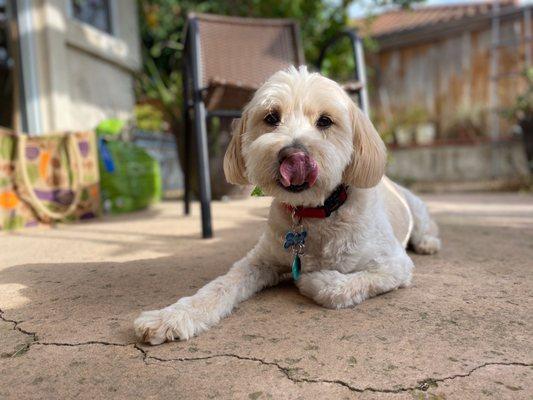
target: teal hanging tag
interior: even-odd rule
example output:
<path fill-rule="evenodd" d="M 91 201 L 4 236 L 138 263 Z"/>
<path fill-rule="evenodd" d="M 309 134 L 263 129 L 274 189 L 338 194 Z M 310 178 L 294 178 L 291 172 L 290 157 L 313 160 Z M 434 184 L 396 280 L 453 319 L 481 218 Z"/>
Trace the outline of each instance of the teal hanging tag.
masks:
<path fill-rule="evenodd" d="M 301 260 L 298 254 L 295 254 L 292 265 L 292 276 L 294 281 L 296 281 L 300 278 L 301 272 Z"/>
<path fill-rule="evenodd" d="M 298 280 L 301 274 L 301 260 L 300 255 L 304 253 L 305 241 L 307 234 L 305 230 L 299 232 L 295 231 L 288 231 L 285 237 L 284 248 L 287 249 L 292 248 L 294 256 L 292 264 L 292 276 L 295 281 Z"/>
<path fill-rule="evenodd" d="M 301 218 L 297 217 L 295 211 L 293 211 L 292 216 L 293 224 L 292 229 L 285 234 L 283 246 L 285 250 L 291 249 L 294 256 L 291 269 L 293 280 L 296 281 L 301 277 L 302 265 L 300 256 L 304 254 L 305 250 L 305 243 L 307 236 L 307 232 L 301 224 Z"/>

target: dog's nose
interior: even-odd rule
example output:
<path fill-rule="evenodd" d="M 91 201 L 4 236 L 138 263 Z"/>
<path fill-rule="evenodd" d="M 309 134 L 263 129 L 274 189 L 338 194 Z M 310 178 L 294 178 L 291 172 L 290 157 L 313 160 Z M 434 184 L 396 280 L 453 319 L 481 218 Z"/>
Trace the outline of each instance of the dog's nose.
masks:
<path fill-rule="evenodd" d="M 318 166 L 316 162 L 308 153 L 305 147 L 299 145 L 283 147 L 278 154 L 280 179 L 281 184 L 285 187 L 303 185 L 305 182 L 310 187 L 314 185 L 318 176 Z"/>

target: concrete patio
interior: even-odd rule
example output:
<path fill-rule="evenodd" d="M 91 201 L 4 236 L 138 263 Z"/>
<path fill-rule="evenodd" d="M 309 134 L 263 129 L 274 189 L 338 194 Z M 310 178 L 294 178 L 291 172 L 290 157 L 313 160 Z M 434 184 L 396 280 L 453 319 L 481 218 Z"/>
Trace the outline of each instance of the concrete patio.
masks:
<path fill-rule="evenodd" d="M 216 238 L 208 241 L 199 240 L 199 218 L 181 216 L 181 204 L 165 203 L 144 212 L 48 229 L 30 229 L 10 234 L 0 233 L 0 399 L 355 399 L 533 399 L 533 309 L 531 305 L 533 286 L 533 195 L 527 194 L 425 195 L 440 225 L 445 249 L 436 256 L 413 256 L 417 267 L 413 286 L 374 298 L 353 309 L 334 311 L 322 309 L 300 295 L 291 283 L 267 290 L 244 303 L 218 326 L 192 340 L 153 347 L 137 345 L 132 330 L 132 321 L 141 310 L 159 308 L 195 291 L 225 271 L 255 243 L 265 222 L 269 198 L 214 204 Z"/>

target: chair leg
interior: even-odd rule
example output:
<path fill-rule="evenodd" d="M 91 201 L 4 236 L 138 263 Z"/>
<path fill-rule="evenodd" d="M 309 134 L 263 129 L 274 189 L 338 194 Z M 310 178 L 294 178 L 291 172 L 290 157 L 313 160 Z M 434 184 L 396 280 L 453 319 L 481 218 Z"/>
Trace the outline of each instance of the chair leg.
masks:
<path fill-rule="evenodd" d="M 184 212 L 186 216 L 190 214 L 191 186 L 191 170 L 190 166 L 191 162 L 192 142 L 192 138 L 190 114 L 186 104 L 184 107 L 184 128 L 185 134 L 184 139 L 184 158 L 183 162 L 184 166 Z"/>
<path fill-rule="evenodd" d="M 211 209 L 210 205 L 211 199 L 210 174 L 209 170 L 208 147 L 206 121 L 206 112 L 204 103 L 200 100 L 196 100 L 194 106 L 194 118 L 196 141 L 197 165 L 201 207 L 202 227 L 202 238 L 210 238 L 213 236 L 211 219 Z"/>

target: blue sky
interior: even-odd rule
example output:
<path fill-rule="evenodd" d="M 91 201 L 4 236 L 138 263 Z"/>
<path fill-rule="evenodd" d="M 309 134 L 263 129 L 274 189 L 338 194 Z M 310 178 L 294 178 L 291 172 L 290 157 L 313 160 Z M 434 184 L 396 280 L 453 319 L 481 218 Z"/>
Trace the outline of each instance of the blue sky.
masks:
<path fill-rule="evenodd" d="M 372 9 L 372 0 L 362 0 L 353 3 L 349 9 L 349 14 L 351 18 L 356 18 L 364 16 Z M 430 5 L 434 5 L 461 4 L 479 2 L 486 2 L 486 0 L 428 0 L 423 4 Z M 533 0 L 523 0 L 519 3 L 524 4 L 532 4 Z"/>

